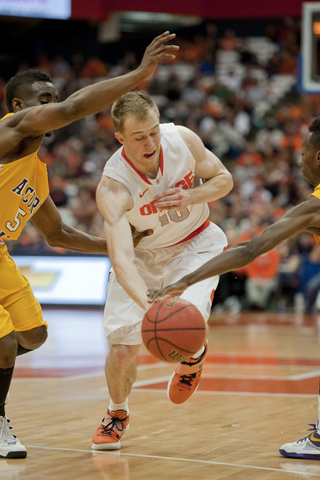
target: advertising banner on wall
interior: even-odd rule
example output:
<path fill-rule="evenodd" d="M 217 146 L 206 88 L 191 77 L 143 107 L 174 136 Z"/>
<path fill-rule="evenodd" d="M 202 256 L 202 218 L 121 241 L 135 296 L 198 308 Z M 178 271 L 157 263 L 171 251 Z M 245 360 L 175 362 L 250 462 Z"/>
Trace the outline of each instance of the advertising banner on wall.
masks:
<path fill-rule="evenodd" d="M 0 0 L 0 15 L 7 16 L 14 16 L 29 17 L 59 19 L 68 19 L 71 15 L 71 0 Z"/>
<path fill-rule="evenodd" d="M 74 256 L 66 257 L 44 256 L 13 256 L 15 262 L 23 275 L 25 275 L 29 280 L 35 296 L 42 305 L 104 306 L 106 299 L 108 278 L 111 265 L 109 257 L 96 257 Z"/>

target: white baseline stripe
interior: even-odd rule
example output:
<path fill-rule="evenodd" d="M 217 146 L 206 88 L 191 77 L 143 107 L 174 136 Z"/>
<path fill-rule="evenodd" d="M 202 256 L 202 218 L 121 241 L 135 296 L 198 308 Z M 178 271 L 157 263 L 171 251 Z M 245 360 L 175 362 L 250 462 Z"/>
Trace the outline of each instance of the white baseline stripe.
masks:
<path fill-rule="evenodd" d="M 283 376 L 259 375 L 253 375 L 247 374 L 248 375 L 225 374 L 202 374 L 202 378 L 223 378 L 246 379 L 269 380 L 300 380 L 317 377 L 320 377 L 320 370 L 313 370 L 315 371 L 310 371 L 298 374 L 288 375 Z M 169 365 L 164 363 L 163 364 L 145 365 L 138 366 L 137 369 L 139 371 L 149 370 L 163 368 Z M 234 367 L 234 365 L 231 366 Z"/>
<path fill-rule="evenodd" d="M 156 369 L 168 367 L 166 366 L 171 365 L 168 363 L 162 362 L 160 363 L 147 364 L 139 365 L 137 366 L 137 370 L 139 371 Z M 174 365 L 174 364 L 170 364 L 172 365 Z M 174 371 L 174 368 L 173 369 Z"/>
<path fill-rule="evenodd" d="M 319 398 L 319 396 L 315 394 L 311 394 L 277 393 L 260 392 L 224 391 L 202 391 L 198 389 L 196 395 L 200 394 L 211 395 L 226 395 L 235 396 L 239 395 L 241 396 L 246 395 L 246 396 L 277 397 L 286 397 L 309 398 Z M 135 389 L 133 386 L 132 392 L 145 392 L 147 393 L 166 392 L 166 388 L 162 389 L 141 388 Z"/>
<path fill-rule="evenodd" d="M 267 380 L 296 381 L 320 376 L 320 370 L 313 372 L 308 372 L 304 373 L 285 376 L 257 375 L 253 375 L 247 374 L 249 375 L 215 374 L 202 374 L 202 378 L 210 378 L 214 379 L 219 378 L 249 380 Z"/>
<path fill-rule="evenodd" d="M 309 378 L 319 377 L 320 375 L 320 370 L 314 370 L 316 371 L 307 372 L 290 376 L 287 378 L 290 380 L 301 380 Z"/>
<path fill-rule="evenodd" d="M 253 369 L 258 369 L 264 367 L 268 367 L 273 368 L 276 366 L 287 369 L 291 368 L 296 370 L 299 369 L 303 369 L 316 367 L 319 365 L 302 365 L 288 364 L 278 365 L 266 363 L 257 364 L 243 363 L 240 364 L 235 361 L 228 363 L 218 362 L 214 362 L 206 361 L 205 364 L 206 366 L 215 367 L 232 368 L 240 366 L 243 367 L 247 367 Z M 152 369 L 163 368 L 167 367 L 171 365 L 174 369 L 175 363 L 160 362 L 155 363 L 151 363 L 139 365 L 137 367 L 138 370 L 143 370 Z"/>
<path fill-rule="evenodd" d="M 164 382 L 168 382 L 170 378 L 170 376 L 165 376 L 161 377 L 158 377 L 153 379 L 149 379 L 138 381 L 133 384 L 133 388 L 143 386 L 152 384 L 156 384 Z"/>
<path fill-rule="evenodd" d="M 249 469 L 254 469 L 266 471 L 272 471 L 286 474 L 287 473 L 291 473 L 300 475 L 304 473 L 301 471 L 295 471 L 272 468 L 249 465 L 236 464 L 221 462 L 190 459 L 175 457 L 167 457 L 150 455 L 134 454 L 118 452 L 118 456 L 127 456 L 143 458 L 158 459 L 196 463 L 204 464 L 217 465 L 240 468 Z M 86 450 L 74 449 L 62 448 L 48 447 L 34 446 L 26 445 L 27 448 L 32 448 L 50 450 L 58 451 L 75 452 L 92 453 L 92 450 Z M 114 456 L 114 452 L 101 452 L 101 454 L 110 454 Z M 312 476 L 320 477 L 320 474 L 311 473 Z"/>
<path fill-rule="evenodd" d="M 98 377 L 105 377 L 105 375 L 103 371 L 99 372 L 96 372 L 77 375 L 68 376 L 64 376 L 50 377 L 52 376 L 44 377 L 20 377 L 22 378 L 17 377 L 14 378 L 14 382 L 28 382 L 33 381 L 31 382 L 48 381 L 66 381 L 84 379 Z"/>
<path fill-rule="evenodd" d="M 300 374 L 285 376 L 279 376 L 257 375 L 229 375 L 221 374 L 223 375 L 215 374 L 203 374 L 201 378 L 213 378 L 211 379 L 222 378 L 240 380 L 260 380 L 285 381 L 296 381 L 316 377 L 320 377 L 320 370 L 312 372 L 308 372 Z M 146 380 L 139 381 L 134 384 L 134 386 L 142 386 L 150 384 L 155 384 L 163 382 L 169 380 L 170 376 L 165 376 L 161 377 L 157 377 Z"/>

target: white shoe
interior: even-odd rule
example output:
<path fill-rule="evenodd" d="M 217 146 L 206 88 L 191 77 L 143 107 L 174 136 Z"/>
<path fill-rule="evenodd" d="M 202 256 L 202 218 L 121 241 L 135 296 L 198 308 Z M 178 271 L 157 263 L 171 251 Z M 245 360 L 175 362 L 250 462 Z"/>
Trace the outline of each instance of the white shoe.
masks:
<path fill-rule="evenodd" d="M 317 425 L 311 424 L 313 432 L 304 438 L 292 443 L 287 443 L 282 446 L 279 450 L 280 454 L 286 457 L 298 458 L 313 459 L 320 459 L 320 430 L 316 427 L 318 427 L 318 420 Z"/>
<path fill-rule="evenodd" d="M 5 417 L 0 416 L 0 458 L 26 458 L 27 454 L 26 448 L 21 444 L 16 436 L 12 432 L 12 428 L 9 424 L 9 420 Z"/>

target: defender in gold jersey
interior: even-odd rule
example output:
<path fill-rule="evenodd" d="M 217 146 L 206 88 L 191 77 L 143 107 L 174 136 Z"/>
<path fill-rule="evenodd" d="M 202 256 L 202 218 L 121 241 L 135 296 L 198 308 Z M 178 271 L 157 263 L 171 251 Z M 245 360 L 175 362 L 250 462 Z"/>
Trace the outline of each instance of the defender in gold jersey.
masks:
<path fill-rule="evenodd" d="M 219 275 L 246 266 L 259 256 L 269 251 L 284 241 L 303 231 L 307 231 L 314 235 L 316 242 L 320 247 L 320 117 L 316 117 L 311 124 L 302 145 L 302 154 L 300 163 L 302 175 L 315 189 L 308 200 L 288 210 L 279 220 L 269 227 L 260 235 L 246 242 L 240 243 L 225 251 L 179 281 L 160 290 L 149 291 L 149 298 L 150 302 L 165 295 L 177 296 L 182 294 L 189 286 L 213 276 Z M 320 399 L 319 397 L 318 419 L 313 432 L 304 438 L 295 442 L 284 444 L 280 449 L 280 454 L 287 457 L 298 458 L 320 459 Z"/>
<path fill-rule="evenodd" d="M 19 73 L 9 81 L 6 91 L 6 101 L 9 112 L 0 122 L 0 318 L 0 457 L 7 458 L 26 457 L 26 449 L 13 434 L 5 414 L 5 403 L 11 380 L 16 356 L 38 348 L 45 342 L 47 335 L 47 325 L 42 316 L 40 305 L 34 297 L 28 281 L 19 271 L 9 254 L 4 242 L 18 238 L 27 220 L 31 218 L 33 223 L 42 233 L 50 245 L 58 246 L 80 252 L 97 253 L 107 253 L 106 241 L 83 233 L 63 223 L 60 214 L 49 195 L 49 191 L 46 167 L 39 159 L 37 153 L 45 136 L 51 131 L 69 124 L 74 121 L 102 110 L 122 95 L 134 88 L 143 80 L 153 75 L 159 61 L 164 58 L 173 59 L 174 55 L 166 52 L 178 50 L 177 46 L 166 44 L 176 36 L 166 32 L 153 40 L 146 50 L 140 66 L 128 74 L 88 86 L 76 92 L 61 103 L 57 103 L 57 92 L 49 76 L 37 70 L 31 70 Z"/>

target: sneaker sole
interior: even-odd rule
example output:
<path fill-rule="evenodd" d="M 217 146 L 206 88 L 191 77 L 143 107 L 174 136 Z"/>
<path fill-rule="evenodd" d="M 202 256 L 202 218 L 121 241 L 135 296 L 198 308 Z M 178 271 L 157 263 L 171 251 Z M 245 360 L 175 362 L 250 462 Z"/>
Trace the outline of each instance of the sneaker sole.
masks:
<path fill-rule="evenodd" d="M 118 443 L 111 444 L 113 443 L 107 444 L 96 444 L 92 443 L 91 448 L 91 449 L 96 450 L 104 451 L 105 450 L 116 450 L 121 448 L 121 445 L 119 441 Z"/>
<path fill-rule="evenodd" d="M 318 454 L 312 454 L 300 453 L 302 454 L 291 452 L 286 452 L 285 450 L 281 449 L 279 451 L 281 455 L 291 458 L 310 459 L 320 459 L 320 453 Z"/>
<path fill-rule="evenodd" d="M 8 452 L 6 455 L 0 454 L 0 458 L 26 458 L 27 456 L 27 452 L 25 451 L 18 451 L 16 452 Z"/>
<path fill-rule="evenodd" d="M 116 450 L 121 448 L 120 439 L 119 442 L 115 443 L 98 444 L 92 443 L 91 448 L 91 449 L 96 450 L 102 450 L 100 451 L 107 450 Z M 125 429 L 124 433 L 126 433 L 129 429 L 129 424 Z"/>

